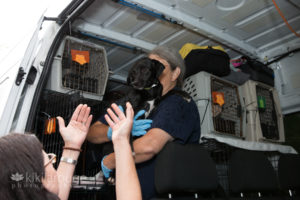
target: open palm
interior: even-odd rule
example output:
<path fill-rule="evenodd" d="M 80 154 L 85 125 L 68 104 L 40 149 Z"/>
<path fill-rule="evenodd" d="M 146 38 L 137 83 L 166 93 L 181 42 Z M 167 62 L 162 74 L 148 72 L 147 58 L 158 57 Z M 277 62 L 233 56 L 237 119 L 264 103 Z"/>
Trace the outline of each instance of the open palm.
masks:
<path fill-rule="evenodd" d="M 112 104 L 112 106 L 111 106 L 114 111 L 114 112 L 110 109 L 107 110 L 108 114 L 105 115 L 105 118 L 107 122 L 112 129 L 112 140 L 121 139 L 129 139 L 129 136 L 132 128 L 134 112 L 130 103 L 127 103 L 126 106 L 126 117 L 125 115 L 116 104 Z"/>
<path fill-rule="evenodd" d="M 65 143 L 65 146 L 76 148 L 81 148 L 81 146 L 85 139 L 91 123 L 92 119 L 92 115 L 88 115 L 90 114 L 90 107 L 89 107 L 85 104 L 86 105 L 79 104 L 75 110 L 67 127 L 65 125 L 64 119 L 60 117 L 57 117 L 59 125 L 59 129 L 62 137 Z"/>

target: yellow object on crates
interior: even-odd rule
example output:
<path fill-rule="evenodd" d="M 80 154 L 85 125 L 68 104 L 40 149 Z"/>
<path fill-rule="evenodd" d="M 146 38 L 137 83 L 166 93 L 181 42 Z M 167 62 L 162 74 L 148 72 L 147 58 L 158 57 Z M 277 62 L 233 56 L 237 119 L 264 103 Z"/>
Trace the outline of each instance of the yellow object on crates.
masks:
<path fill-rule="evenodd" d="M 180 54 L 183 59 L 187 56 L 190 52 L 191 51 L 195 49 L 206 49 L 210 48 L 223 51 L 224 53 L 225 51 L 222 46 L 199 46 L 195 44 L 189 43 L 187 43 L 183 45 L 179 51 Z"/>

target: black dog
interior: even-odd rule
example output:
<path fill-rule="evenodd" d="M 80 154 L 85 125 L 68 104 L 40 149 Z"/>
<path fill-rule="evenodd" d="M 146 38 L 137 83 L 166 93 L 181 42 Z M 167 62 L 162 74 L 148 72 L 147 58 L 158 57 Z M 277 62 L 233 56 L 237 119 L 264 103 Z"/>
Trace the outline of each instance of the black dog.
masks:
<path fill-rule="evenodd" d="M 130 88 L 126 96 L 121 99 L 118 103 L 125 108 L 125 103 L 129 101 L 132 105 L 135 113 L 136 113 L 140 110 L 146 110 L 146 117 L 149 114 L 161 97 L 162 93 L 162 86 L 159 80 L 159 77 L 165 68 L 159 61 L 153 60 L 146 57 L 139 60 L 133 65 L 128 74 L 127 83 L 130 87 Z"/>

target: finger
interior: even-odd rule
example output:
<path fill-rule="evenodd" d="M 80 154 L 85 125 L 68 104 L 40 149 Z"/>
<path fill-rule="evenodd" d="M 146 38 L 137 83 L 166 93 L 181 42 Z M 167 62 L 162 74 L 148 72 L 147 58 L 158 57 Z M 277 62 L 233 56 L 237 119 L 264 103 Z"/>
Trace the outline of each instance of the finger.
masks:
<path fill-rule="evenodd" d="M 79 104 L 73 113 L 72 117 L 71 118 L 71 122 L 73 120 L 77 121 L 78 116 L 83 105 L 81 104 Z"/>
<path fill-rule="evenodd" d="M 152 124 L 153 121 L 151 120 L 137 120 L 133 123 L 136 123 L 134 124 L 138 126 L 141 125 L 148 124 Z"/>
<path fill-rule="evenodd" d="M 118 106 L 114 103 L 110 106 L 112 107 L 114 111 L 117 115 L 120 120 L 125 119 L 125 115 L 124 112 L 122 112 Z"/>
<path fill-rule="evenodd" d="M 82 122 L 86 123 L 88 119 L 88 118 L 90 115 L 89 116 L 91 109 L 90 107 L 87 107 L 84 115 L 83 120 Z"/>
<path fill-rule="evenodd" d="M 65 123 L 63 118 L 59 116 L 57 118 L 59 126 L 60 133 L 61 131 L 62 130 L 60 129 L 65 128 Z"/>
<path fill-rule="evenodd" d="M 151 127 L 151 125 L 149 124 L 145 124 L 147 125 L 137 126 L 135 126 L 131 129 L 135 131 L 145 130 Z"/>
<path fill-rule="evenodd" d="M 81 109 L 78 115 L 77 121 L 80 122 L 86 122 L 83 120 L 87 109 L 87 105 L 85 103 L 81 108 Z"/>
<path fill-rule="evenodd" d="M 139 117 L 143 115 L 146 111 L 144 110 L 140 110 L 136 115 L 134 118 L 134 120 L 138 119 Z"/>
<path fill-rule="evenodd" d="M 106 113 L 105 116 L 104 116 L 106 120 L 106 121 L 110 127 L 113 127 L 114 125 L 114 123 Z"/>
<path fill-rule="evenodd" d="M 86 128 L 88 129 L 89 128 L 93 118 L 93 115 L 90 115 L 87 120 L 85 124 Z"/>
<path fill-rule="evenodd" d="M 118 123 L 120 120 L 112 110 L 113 109 L 108 108 L 107 111 L 107 112 L 109 116 L 112 120 L 114 123 Z"/>
<path fill-rule="evenodd" d="M 132 119 L 134 114 L 134 112 L 132 106 L 128 101 L 126 104 L 126 117 Z"/>
<path fill-rule="evenodd" d="M 149 124 L 143 124 L 145 125 L 135 126 L 135 130 L 144 130 L 149 128 L 152 126 Z"/>

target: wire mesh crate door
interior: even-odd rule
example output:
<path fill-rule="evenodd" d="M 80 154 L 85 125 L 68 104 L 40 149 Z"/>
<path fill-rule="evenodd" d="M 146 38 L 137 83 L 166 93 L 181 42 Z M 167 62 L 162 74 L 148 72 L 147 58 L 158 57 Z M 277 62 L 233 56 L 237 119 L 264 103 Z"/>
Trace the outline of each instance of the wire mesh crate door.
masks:
<path fill-rule="evenodd" d="M 42 96 L 43 97 L 40 102 L 39 111 L 39 117 L 37 117 L 37 121 L 42 122 L 39 124 L 37 124 L 36 133 L 38 137 L 43 145 L 44 150 L 48 153 L 54 153 L 58 156 L 56 157 L 60 158 L 62 153 L 62 148 L 64 143 L 59 131 L 58 123 L 56 122 L 55 126 L 55 130 L 54 130 L 50 132 L 45 130 L 47 125 L 47 120 L 52 119 L 56 120 L 57 115 L 58 116 L 63 116 L 66 120 L 66 116 L 65 111 L 63 106 L 70 100 L 68 98 L 67 100 L 64 96 L 58 95 L 58 93 L 53 92 L 49 91 L 45 91 Z M 58 162 L 54 165 L 58 166 L 59 162 L 57 158 Z"/>
<path fill-rule="evenodd" d="M 69 89 L 80 90 L 85 92 L 102 96 L 104 95 L 108 74 L 108 69 L 106 57 L 106 53 L 104 48 L 76 38 L 68 37 L 67 36 L 65 44 L 62 62 L 62 86 Z"/>
<path fill-rule="evenodd" d="M 279 138 L 279 134 L 277 122 L 277 114 L 275 108 L 272 90 L 263 87 L 259 85 L 256 85 L 257 102 L 260 122 L 262 134 L 266 139 L 278 140 Z"/>
<path fill-rule="evenodd" d="M 217 103 L 212 102 L 211 107 L 212 105 L 213 119 L 214 127 L 217 132 L 228 134 L 236 136 L 241 137 L 243 136 L 242 129 L 242 117 L 240 114 L 240 108 L 241 108 L 237 86 L 231 84 L 216 78 L 212 77 L 211 80 L 211 92 L 218 92 L 223 94 L 223 105 L 220 105 Z M 213 100 L 213 95 L 212 98 Z"/>
<path fill-rule="evenodd" d="M 56 153 L 59 162 L 62 152 L 62 148 L 64 144 L 63 140 L 59 132 L 59 127 L 56 121 L 56 130 L 52 133 L 48 134 L 45 130 L 45 125 L 46 121 L 50 118 L 54 118 L 60 116 L 64 118 L 66 126 L 68 124 L 71 117 L 75 109 L 80 103 L 89 105 L 91 108 L 91 113 L 94 117 L 105 112 L 105 107 L 104 103 L 95 100 L 87 99 L 82 97 L 79 92 L 75 92 L 67 94 L 60 93 L 53 91 L 46 90 L 43 94 L 40 103 L 36 126 L 37 125 L 36 131 L 37 135 L 44 147 L 44 150 L 49 153 Z M 85 155 L 81 155 L 82 162 L 82 166 L 80 166 L 80 162 L 77 166 L 81 168 L 79 173 L 88 175 L 95 174 L 95 170 L 92 172 L 86 171 L 84 165 L 85 160 Z"/>

